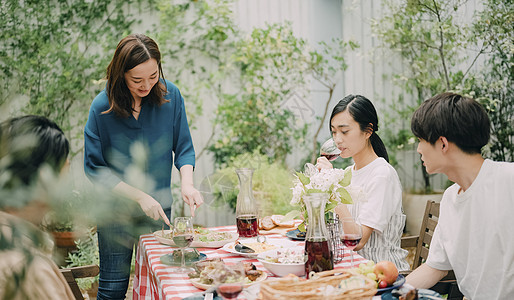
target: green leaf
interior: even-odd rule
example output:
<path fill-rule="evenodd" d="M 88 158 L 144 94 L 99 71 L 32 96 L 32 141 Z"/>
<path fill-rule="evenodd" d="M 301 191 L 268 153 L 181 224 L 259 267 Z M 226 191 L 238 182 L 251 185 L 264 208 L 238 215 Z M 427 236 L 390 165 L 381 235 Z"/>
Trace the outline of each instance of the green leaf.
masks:
<path fill-rule="evenodd" d="M 305 232 L 306 230 L 305 226 L 305 222 L 303 222 L 298 226 L 298 230 L 302 232 Z"/>
<path fill-rule="evenodd" d="M 341 188 L 337 189 L 337 191 L 340 195 L 341 199 L 341 203 L 346 204 L 353 204 L 353 201 L 350 194 L 349 193 L 345 188 Z"/>
<path fill-rule="evenodd" d="M 302 173 L 300 172 L 298 172 L 296 173 L 299 179 L 303 185 L 306 185 L 310 183 L 310 179 Z"/>
<path fill-rule="evenodd" d="M 351 183 L 352 173 L 350 168 L 347 168 L 345 171 L 344 178 L 338 183 L 342 186 L 345 187 L 349 185 Z"/>
<path fill-rule="evenodd" d="M 325 208 L 325 212 L 332 211 L 338 204 L 339 206 L 339 203 L 335 201 L 329 201 L 326 206 Z"/>
<path fill-rule="evenodd" d="M 301 215 L 301 211 L 297 210 L 292 210 L 286 214 L 282 220 L 282 222 L 287 222 L 294 219 L 299 216 Z"/>

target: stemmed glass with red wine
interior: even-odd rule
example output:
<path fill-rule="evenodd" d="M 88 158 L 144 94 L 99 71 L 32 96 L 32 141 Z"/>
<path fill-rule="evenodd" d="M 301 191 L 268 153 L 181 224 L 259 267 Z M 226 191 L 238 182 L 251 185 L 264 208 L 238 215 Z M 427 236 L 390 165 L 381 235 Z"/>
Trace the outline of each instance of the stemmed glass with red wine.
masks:
<path fill-rule="evenodd" d="M 193 242 L 194 236 L 194 232 L 193 225 L 191 217 L 176 217 L 174 220 L 173 235 L 172 239 L 176 246 L 180 247 L 181 255 L 181 266 L 178 268 L 173 270 L 173 272 L 178 273 L 188 273 L 194 271 L 194 269 L 186 267 L 185 262 L 185 249 Z"/>
<path fill-rule="evenodd" d="M 333 139 L 331 138 L 329 139 L 323 143 L 320 149 L 320 155 L 327 158 L 330 162 L 338 158 L 341 152 L 337 147 Z"/>
<path fill-rule="evenodd" d="M 246 277 L 244 267 L 242 263 L 238 263 L 230 266 L 226 266 L 224 270 L 217 273 L 214 277 L 214 282 L 216 286 L 216 290 L 218 294 L 224 299 L 237 299 L 238 295 L 243 291 L 243 287 L 244 281 Z"/>
<path fill-rule="evenodd" d="M 362 238 L 362 228 L 360 224 L 356 223 L 353 218 L 343 218 L 340 222 L 341 242 L 350 250 L 351 256 L 351 267 L 354 268 L 353 250 L 359 243 Z"/>

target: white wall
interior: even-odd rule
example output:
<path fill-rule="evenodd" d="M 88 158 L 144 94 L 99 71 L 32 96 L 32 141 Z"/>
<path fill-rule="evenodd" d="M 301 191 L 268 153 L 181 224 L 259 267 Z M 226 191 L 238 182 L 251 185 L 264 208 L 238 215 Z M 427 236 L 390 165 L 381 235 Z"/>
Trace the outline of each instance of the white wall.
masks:
<path fill-rule="evenodd" d="M 347 94 L 361 94 L 371 99 L 377 108 L 380 120 L 393 94 L 401 92 L 385 75 L 401 72 L 403 67 L 401 62 L 389 53 L 378 51 L 378 41 L 371 32 L 370 19 L 379 17 L 381 12 L 380 1 L 374 0 L 237 0 L 234 5 L 236 21 L 243 30 L 249 32 L 255 27 L 263 27 L 267 23 L 291 21 L 294 34 L 307 40 L 314 46 L 321 41 L 329 42 L 333 38 L 341 38 L 345 40 L 355 40 L 361 47 L 354 52 L 349 53 L 347 57 L 348 69 L 340 78 L 330 105 L 332 107 Z M 234 224 L 235 216 L 227 208 L 211 203 L 212 199 L 208 189 L 204 187 L 207 177 L 214 173 L 212 156 L 207 151 L 197 162 L 194 178 L 196 187 L 202 186 L 202 191 L 208 203 L 198 210 L 195 223 L 207 226 Z M 418 153 L 410 149 L 399 158 L 400 164 L 397 169 L 405 188 L 421 188 L 422 182 Z M 204 102 L 204 116 L 196 122 L 197 129 L 191 130 L 197 155 L 206 144 L 211 131 L 216 103 L 207 98 Z M 313 121 L 322 114 L 322 108 L 318 103 L 323 103 L 328 95 L 326 90 L 314 84 L 312 88 L 311 99 L 307 99 L 315 113 L 307 121 Z M 287 164 L 292 167 L 296 167 L 299 161 L 305 157 L 305 149 L 299 149 L 287 157 Z M 465 12 L 460 18 L 469 18 L 480 5 L 480 0 L 471 0 L 465 7 Z M 146 32 L 158 20 L 157 16 L 146 16 L 143 23 L 135 31 Z M 432 178 L 435 188 L 443 188 L 447 181 L 443 175 Z M 329 133 L 323 125 L 319 141 L 329 137 Z M 174 182 L 178 183 L 179 175 L 175 169 L 173 173 Z M 403 126 L 409 129 L 409 120 L 405 120 Z M 382 129 L 389 125 L 383 122 L 379 124 Z M 78 162 L 80 165 L 82 159 L 79 154 Z M 317 127 L 318 123 L 311 127 Z"/>

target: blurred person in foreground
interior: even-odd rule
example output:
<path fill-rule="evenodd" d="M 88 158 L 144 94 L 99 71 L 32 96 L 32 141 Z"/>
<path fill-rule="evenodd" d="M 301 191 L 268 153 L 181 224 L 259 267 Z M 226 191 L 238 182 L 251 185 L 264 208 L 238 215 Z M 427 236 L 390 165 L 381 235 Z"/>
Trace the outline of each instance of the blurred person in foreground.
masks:
<path fill-rule="evenodd" d="M 0 252 L 0 299 L 75 299 L 65 279 L 51 258 L 52 254 L 53 243 L 47 233 L 37 229 L 49 209 L 46 185 L 42 177 L 53 180 L 63 171 L 67 169 L 68 163 L 69 143 L 61 129 L 53 122 L 43 117 L 30 115 L 10 119 L 0 124 L 0 199 Z"/>
<path fill-rule="evenodd" d="M 139 234 L 162 229 L 164 224 L 170 224 L 171 205 L 173 201 L 171 191 L 171 176 L 173 163 L 180 172 L 182 198 L 189 206 L 192 217 L 195 209 L 203 203 L 202 194 L 193 186 L 193 171 L 195 163 L 195 154 L 185 111 L 184 101 L 178 88 L 172 83 L 164 79 L 161 64 L 161 54 L 155 41 L 143 34 L 133 34 L 124 38 L 119 42 L 107 70 L 106 77 L 107 81 L 106 88 L 97 95 L 91 104 L 88 120 L 84 130 L 85 143 L 84 160 L 85 172 L 92 182 L 132 200 L 140 206 L 131 215 L 133 225 L 128 228 L 116 218 L 112 217 L 107 220 L 99 220 L 97 229 L 99 246 L 100 268 L 98 299 L 124 299 L 129 283 L 131 262 L 134 245 L 138 242 Z M 134 164 L 140 168 L 139 178 L 135 180 L 132 172 Z M 112 207 L 112 211 L 117 211 L 120 207 Z"/>
<path fill-rule="evenodd" d="M 454 184 L 446 190 L 441 201 L 439 219 L 431 242 L 427 261 L 407 276 L 407 283 L 417 288 L 430 288 L 447 274 L 449 269 L 454 271 L 460 291 L 469 299 L 514 299 L 514 241 L 511 228 L 514 208 L 514 163 L 492 161 L 481 156 L 481 149 L 488 143 L 490 136 L 490 120 L 484 108 L 475 100 L 452 93 L 443 93 L 425 101 L 414 113 L 411 122 L 411 130 L 420 141 L 417 150 L 429 174 L 444 173 Z"/>

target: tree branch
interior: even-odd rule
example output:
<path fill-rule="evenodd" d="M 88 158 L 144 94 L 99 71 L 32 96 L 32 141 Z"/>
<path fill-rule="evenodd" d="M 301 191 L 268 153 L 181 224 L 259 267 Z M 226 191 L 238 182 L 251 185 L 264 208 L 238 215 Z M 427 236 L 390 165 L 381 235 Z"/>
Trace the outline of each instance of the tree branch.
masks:
<path fill-rule="evenodd" d="M 443 31 L 441 23 L 442 22 L 440 13 L 438 9 L 437 4 L 434 0 L 432 0 L 433 3 L 435 8 L 436 14 L 439 24 L 439 34 L 440 42 L 439 51 L 443 68 L 444 75 L 445 77 L 447 89 L 449 90 L 451 89 L 449 77 L 444 53 L 444 38 Z"/>
<path fill-rule="evenodd" d="M 329 105 L 332 98 L 335 87 L 335 84 L 330 87 L 329 88 L 329 95 L 328 99 L 325 104 L 325 107 L 322 119 L 321 120 L 316 132 L 314 135 L 313 140 L 313 151 L 311 157 L 311 162 L 314 164 L 317 157 L 317 138 L 324 124 L 327 112 L 328 112 Z"/>

